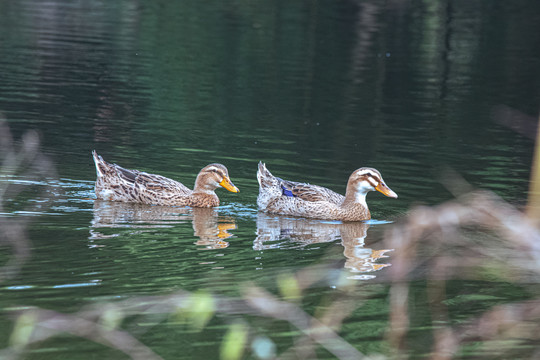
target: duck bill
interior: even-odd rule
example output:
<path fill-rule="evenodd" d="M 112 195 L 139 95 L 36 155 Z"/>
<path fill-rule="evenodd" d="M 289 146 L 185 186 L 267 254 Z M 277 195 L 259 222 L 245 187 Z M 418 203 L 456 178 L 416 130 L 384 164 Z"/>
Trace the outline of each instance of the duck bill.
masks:
<path fill-rule="evenodd" d="M 376 187 L 375 189 L 380 192 L 386 196 L 393 198 L 398 198 L 398 195 L 385 184 L 382 182 L 380 182 Z"/>
<path fill-rule="evenodd" d="M 218 184 L 227 190 L 231 192 L 238 193 L 239 191 L 239 190 L 231 181 L 228 177 L 224 177 L 222 181 Z"/>

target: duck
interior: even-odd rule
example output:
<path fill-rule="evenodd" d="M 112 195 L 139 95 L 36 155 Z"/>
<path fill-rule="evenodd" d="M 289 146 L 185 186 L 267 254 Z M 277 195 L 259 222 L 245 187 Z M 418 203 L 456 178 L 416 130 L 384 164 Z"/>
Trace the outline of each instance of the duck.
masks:
<path fill-rule="evenodd" d="M 102 200 L 137 203 L 153 205 L 176 206 L 185 206 L 205 208 L 219 206 L 220 201 L 215 192 L 217 188 L 222 187 L 231 192 L 238 194 L 239 190 L 230 180 L 227 168 L 223 165 L 216 163 L 210 164 L 202 168 L 197 176 L 193 191 L 178 181 L 159 175 L 147 173 L 142 171 L 126 169 L 116 164 L 107 162 L 94 149 L 92 153 L 97 175 L 95 186 L 95 193 L 97 198 Z"/>
<path fill-rule="evenodd" d="M 345 196 L 324 187 L 310 184 L 284 180 L 271 174 L 263 162 L 259 162 L 257 176 L 259 187 L 257 202 L 258 209 L 264 212 L 272 214 L 294 216 L 324 220 L 346 221 L 362 221 L 371 219 L 371 215 L 366 202 L 366 194 L 371 191 L 378 191 L 390 198 L 398 198 L 397 194 L 387 186 L 378 170 L 367 167 L 362 167 L 354 171 L 349 177 Z"/>

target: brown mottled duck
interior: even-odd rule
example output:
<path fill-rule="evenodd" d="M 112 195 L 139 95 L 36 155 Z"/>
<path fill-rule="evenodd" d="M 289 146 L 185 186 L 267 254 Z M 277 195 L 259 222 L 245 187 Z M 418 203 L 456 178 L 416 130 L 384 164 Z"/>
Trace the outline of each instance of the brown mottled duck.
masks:
<path fill-rule="evenodd" d="M 194 189 L 190 189 L 181 183 L 163 176 L 135 170 L 126 169 L 118 165 L 106 162 L 94 149 L 93 156 L 97 173 L 97 178 L 95 186 L 95 192 L 98 199 L 113 201 L 141 203 L 147 204 L 173 206 L 214 207 L 219 205 L 219 199 L 215 192 L 217 188 L 222 187 L 232 192 L 239 192 L 238 188 L 230 181 L 227 168 L 223 165 L 215 163 L 202 168 L 196 178 Z"/>
<path fill-rule="evenodd" d="M 284 180 L 274 176 L 268 171 L 264 163 L 259 162 L 257 176 L 259 184 L 259 194 L 257 200 L 258 208 L 268 213 L 274 214 L 295 216 L 325 220 L 358 221 L 371 219 L 371 215 L 366 202 L 366 194 L 371 191 L 378 191 L 389 197 L 398 198 L 397 194 L 386 185 L 380 173 L 376 169 L 363 167 L 356 170 L 349 177 L 345 196 L 320 186 Z"/>

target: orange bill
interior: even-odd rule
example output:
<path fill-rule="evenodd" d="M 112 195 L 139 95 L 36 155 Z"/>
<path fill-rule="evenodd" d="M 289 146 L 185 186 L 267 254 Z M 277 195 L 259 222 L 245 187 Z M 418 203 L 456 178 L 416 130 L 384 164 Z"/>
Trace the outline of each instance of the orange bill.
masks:
<path fill-rule="evenodd" d="M 222 181 L 218 184 L 220 185 L 224 188 L 231 192 L 238 193 L 239 191 L 239 190 L 231 181 L 228 177 L 224 177 Z"/>
<path fill-rule="evenodd" d="M 385 195 L 389 197 L 396 198 L 398 198 L 398 195 L 392 190 L 383 182 L 380 182 L 376 187 L 375 189 Z"/>

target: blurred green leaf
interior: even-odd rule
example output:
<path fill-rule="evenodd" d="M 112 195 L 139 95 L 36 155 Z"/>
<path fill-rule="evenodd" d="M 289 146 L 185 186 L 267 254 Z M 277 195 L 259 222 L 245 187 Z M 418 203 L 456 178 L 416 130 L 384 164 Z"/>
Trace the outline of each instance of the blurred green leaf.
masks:
<path fill-rule="evenodd" d="M 124 318 L 124 314 L 121 310 L 117 308 L 111 307 L 104 312 L 101 318 L 101 325 L 108 330 L 113 330 L 118 328 L 122 322 Z"/>
<path fill-rule="evenodd" d="M 32 312 L 25 312 L 17 318 L 16 323 L 15 321 L 14 329 L 10 337 L 10 345 L 14 347 L 23 347 L 28 343 L 36 325 L 37 320 L 36 315 Z"/>
<path fill-rule="evenodd" d="M 202 330 L 214 315 L 215 311 L 215 301 L 212 295 L 205 291 L 198 291 L 191 296 L 189 300 L 189 304 L 187 309 L 188 313 L 188 317 L 192 326 L 197 330 Z"/>
<path fill-rule="evenodd" d="M 236 360 L 241 359 L 247 342 L 248 331 L 245 325 L 241 323 L 236 323 L 231 325 L 229 329 L 225 335 L 221 346 L 220 357 L 223 360 Z"/>
<path fill-rule="evenodd" d="M 298 283 L 296 277 L 290 274 L 280 274 L 277 278 L 277 284 L 280 292 L 283 297 L 288 300 L 295 300 L 301 298 L 301 291 Z"/>

